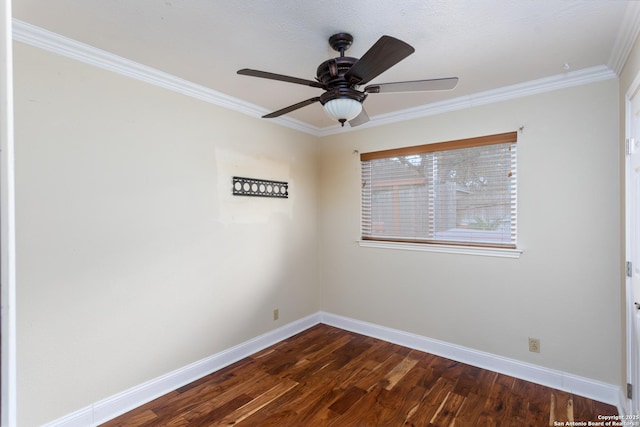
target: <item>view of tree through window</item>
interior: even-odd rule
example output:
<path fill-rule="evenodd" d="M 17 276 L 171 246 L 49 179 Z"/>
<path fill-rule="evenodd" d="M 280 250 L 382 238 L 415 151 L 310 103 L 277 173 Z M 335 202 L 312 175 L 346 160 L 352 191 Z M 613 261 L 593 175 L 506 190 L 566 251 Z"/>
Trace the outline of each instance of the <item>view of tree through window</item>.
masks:
<path fill-rule="evenodd" d="M 458 147 L 458 141 L 450 143 L 451 149 L 446 149 L 447 145 L 438 145 L 438 151 L 419 152 L 429 146 L 410 148 L 397 155 L 392 149 L 389 157 L 385 157 L 383 152 L 374 153 L 376 158 L 368 159 L 363 154 L 362 167 L 362 238 L 369 239 L 456 244 L 476 244 L 490 246 L 515 247 L 516 227 L 516 148 L 514 136 L 513 142 L 487 144 L 485 138 L 482 145 Z"/>

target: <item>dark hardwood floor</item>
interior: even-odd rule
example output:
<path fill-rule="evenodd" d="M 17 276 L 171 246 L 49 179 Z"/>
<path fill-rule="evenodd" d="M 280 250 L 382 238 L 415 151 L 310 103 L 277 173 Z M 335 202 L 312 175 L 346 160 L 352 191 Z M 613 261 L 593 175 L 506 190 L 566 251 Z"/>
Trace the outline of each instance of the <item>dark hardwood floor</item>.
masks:
<path fill-rule="evenodd" d="M 239 424 L 243 426 L 484 426 L 546 426 L 568 421 L 598 421 L 598 415 L 617 415 L 617 408 L 606 404 L 376 339 L 320 324 L 234 364 L 174 391 L 106 423 L 103 427 L 126 426 L 211 426 Z"/>

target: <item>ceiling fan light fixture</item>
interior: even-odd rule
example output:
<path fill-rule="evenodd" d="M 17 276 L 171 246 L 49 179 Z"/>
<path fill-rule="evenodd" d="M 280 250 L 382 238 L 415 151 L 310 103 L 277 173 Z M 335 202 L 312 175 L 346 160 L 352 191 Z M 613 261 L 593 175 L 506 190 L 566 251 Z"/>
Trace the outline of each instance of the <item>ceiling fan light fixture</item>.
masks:
<path fill-rule="evenodd" d="M 359 115 L 362 110 L 362 105 L 360 101 L 349 98 L 335 98 L 324 103 L 323 107 L 326 113 L 331 117 L 339 121 L 343 127 L 345 122 L 353 119 Z"/>

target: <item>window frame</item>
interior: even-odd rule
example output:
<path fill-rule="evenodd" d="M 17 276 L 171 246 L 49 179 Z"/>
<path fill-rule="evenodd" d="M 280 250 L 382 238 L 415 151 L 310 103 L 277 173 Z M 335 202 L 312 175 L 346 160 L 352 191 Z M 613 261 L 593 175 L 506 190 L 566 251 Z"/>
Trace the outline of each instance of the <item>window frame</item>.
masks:
<path fill-rule="evenodd" d="M 364 195 L 364 184 L 362 185 L 360 202 L 361 210 L 360 239 L 358 243 L 363 247 L 370 247 L 392 249 L 398 249 L 452 253 L 518 258 L 522 252 L 517 243 L 517 235 L 513 240 L 513 244 L 497 244 L 478 242 L 459 242 L 444 240 L 418 240 L 407 238 L 392 238 L 369 236 L 364 236 L 363 212 L 365 207 L 363 203 Z M 406 147 L 363 153 L 359 154 L 361 163 L 372 160 L 414 155 L 451 150 L 509 143 L 517 144 L 518 131 L 498 134 Z M 513 202 L 516 206 L 515 220 L 516 222 L 515 229 L 517 233 L 517 180 L 515 186 L 515 198 Z M 517 160 L 517 150 L 515 154 Z"/>

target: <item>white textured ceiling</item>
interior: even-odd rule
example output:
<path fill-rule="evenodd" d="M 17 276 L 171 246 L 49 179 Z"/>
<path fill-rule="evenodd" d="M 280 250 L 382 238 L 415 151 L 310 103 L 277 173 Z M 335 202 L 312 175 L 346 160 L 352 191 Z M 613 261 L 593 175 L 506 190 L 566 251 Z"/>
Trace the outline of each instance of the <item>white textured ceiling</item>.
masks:
<path fill-rule="evenodd" d="M 624 38 L 625 19 L 631 12 L 633 2 L 601 0 L 330 0 L 318 1 L 296 0 L 13 0 L 13 15 L 20 20 L 204 86 L 272 111 L 320 94 L 322 90 L 294 84 L 236 75 L 238 69 L 251 68 L 313 80 L 317 66 L 326 59 L 337 56 L 326 41 L 335 32 L 350 32 L 355 40 L 347 56 L 361 57 L 380 36 L 387 34 L 411 44 L 416 52 L 371 82 L 378 83 L 456 76 L 461 80 L 454 91 L 431 93 L 371 94 L 363 104 L 374 121 L 375 116 L 566 73 L 565 64 L 570 64 L 569 72 L 612 64 L 612 54 Z M 293 112 L 289 116 L 315 127 L 324 128 L 336 125 L 323 112 L 319 103 Z"/>

